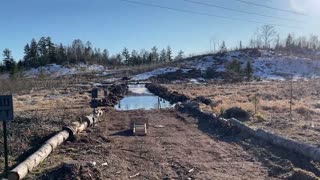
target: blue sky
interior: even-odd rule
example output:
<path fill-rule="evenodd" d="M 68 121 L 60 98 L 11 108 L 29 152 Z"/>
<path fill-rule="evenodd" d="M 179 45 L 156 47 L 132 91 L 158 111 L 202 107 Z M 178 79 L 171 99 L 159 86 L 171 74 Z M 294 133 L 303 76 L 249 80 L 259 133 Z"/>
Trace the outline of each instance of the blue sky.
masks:
<path fill-rule="evenodd" d="M 154 45 L 160 48 L 170 45 L 176 52 L 181 49 L 187 54 L 207 52 L 210 48 L 210 39 L 220 42 L 224 39 L 228 47 L 236 45 L 241 40 L 246 44 L 260 24 L 223 19 L 212 17 L 185 13 L 133 4 L 117 0 L 30 0 L 26 1 L 18 0 L 3 0 L 0 7 L 0 52 L 5 48 L 12 50 L 14 58 L 19 59 L 23 57 L 23 46 L 33 38 L 38 39 L 43 36 L 50 36 L 55 43 L 69 44 L 75 39 L 79 38 L 85 42 L 90 41 L 94 46 L 102 49 L 107 48 L 112 54 L 121 51 L 125 47 L 131 49 L 149 49 Z M 219 9 L 212 7 L 193 4 L 182 0 L 133 0 L 135 1 L 181 9 L 230 17 L 288 26 L 299 26 L 299 29 L 283 27 L 275 27 L 282 36 L 290 32 L 300 35 L 308 35 L 312 33 L 320 36 L 320 11 L 320 0 L 246 0 L 248 1 L 284 9 L 292 10 L 308 14 L 308 16 L 301 16 L 245 4 L 235 0 L 193 0 L 200 2 L 208 3 L 246 11 L 302 21 L 303 23 L 290 22 L 288 21 L 250 15 Z"/>

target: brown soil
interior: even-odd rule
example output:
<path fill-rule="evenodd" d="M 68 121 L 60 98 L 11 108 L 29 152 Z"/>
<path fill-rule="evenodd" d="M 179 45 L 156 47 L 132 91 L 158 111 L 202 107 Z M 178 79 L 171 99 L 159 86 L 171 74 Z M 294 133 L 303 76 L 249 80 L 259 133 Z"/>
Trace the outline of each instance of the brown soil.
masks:
<path fill-rule="evenodd" d="M 196 123 L 196 119 L 185 115 L 180 114 L 172 110 L 160 111 L 156 110 L 152 111 L 144 111 L 116 112 L 112 110 L 107 115 L 103 121 L 97 124 L 95 128 L 80 135 L 76 141 L 71 143 L 67 143 L 54 152 L 38 169 L 43 169 L 40 171 L 36 171 L 29 176 L 30 179 L 42 177 L 44 172 L 48 175 L 63 163 L 75 162 L 84 166 L 91 164 L 95 164 L 95 171 L 98 171 L 99 177 L 96 179 L 129 179 L 129 177 L 138 174 L 135 179 L 246 179 L 264 179 L 269 176 L 268 167 L 262 163 L 252 154 L 248 152 L 237 142 L 229 142 L 210 135 L 202 131 Z M 130 116 L 143 116 L 149 118 L 149 134 L 146 136 L 134 137 L 129 129 Z M 80 171 L 77 171 L 77 177 L 83 179 Z M 97 174 L 95 173 L 91 174 L 89 170 L 89 178 Z M 158 125 L 164 126 L 161 129 Z"/>

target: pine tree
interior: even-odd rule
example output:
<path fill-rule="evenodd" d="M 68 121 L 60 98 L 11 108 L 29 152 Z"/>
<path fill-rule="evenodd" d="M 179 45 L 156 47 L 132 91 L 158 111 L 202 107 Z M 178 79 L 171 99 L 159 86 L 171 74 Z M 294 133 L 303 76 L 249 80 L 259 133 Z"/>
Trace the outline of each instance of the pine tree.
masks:
<path fill-rule="evenodd" d="M 166 56 L 166 60 L 167 62 L 171 62 L 172 60 L 172 51 L 170 46 L 168 46 L 167 49 Z"/>
<path fill-rule="evenodd" d="M 41 37 L 39 41 L 38 42 L 38 47 L 37 45 L 38 49 L 39 55 L 41 58 L 47 58 L 48 52 L 47 41 L 45 37 Z"/>
<path fill-rule="evenodd" d="M 90 41 L 86 41 L 88 42 L 86 43 L 84 51 L 85 61 L 91 61 L 93 51 L 92 50 L 92 45 Z"/>
<path fill-rule="evenodd" d="M 166 60 L 166 50 L 164 49 L 162 49 L 160 53 L 160 62 L 165 62 Z"/>
<path fill-rule="evenodd" d="M 136 50 L 133 50 L 131 53 L 131 60 L 130 60 L 132 64 L 132 65 L 136 65 L 140 64 L 139 60 L 139 56 Z"/>
<path fill-rule="evenodd" d="M 122 61 L 122 59 L 121 54 L 117 54 L 115 60 L 116 61 L 115 64 L 120 65 L 121 65 Z"/>
<path fill-rule="evenodd" d="M 175 58 L 176 61 L 183 59 L 183 58 L 184 54 L 183 56 L 184 53 L 181 49 L 178 54 Z"/>
<path fill-rule="evenodd" d="M 102 56 L 103 60 L 104 63 L 102 64 L 111 64 L 109 61 L 109 53 L 107 49 L 104 49 L 103 52 Z"/>
<path fill-rule="evenodd" d="M 294 45 L 293 40 L 293 36 L 290 34 L 288 34 L 288 36 L 286 40 L 286 47 L 287 49 L 291 49 Z"/>
<path fill-rule="evenodd" d="M 68 61 L 66 50 L 61 42 L 59 46 L 56 50 L 56 51 L 57 64 L 61 64 L 69 62 Z"/>
<path fill-rule="evenodd" d="M 52 42 L 50 37 L 48 37 L 46 38 L 46 42 L 48 49 L 48 58 L 47 62 L 53 63 L 57 63 L 56 47 L 55 46 Z"/>
<path fill-rule="evenodd" d="M 151 62 L 154 63 L 158 63 L 159 59 L 159 54 L 158 54 L 156 46 L 154 46 L 151 50 L 152 59 Z"/>
<path fill-rule="evenodd" d="M 125 59 L 123 60 L 126 62 L 123 62 L 127 65 L 129 65 L 130 64 L 129 59 L 130 61 L 130 57 L 129 50 L 126 48 L 125 47 L 122 53 L 122 54 Z"/>
<path fill-rule="evenodd" d="M 24 55 L 23 62 L 24 66 L 25 66 L 29 67 L 30 65 L 30 48 L 29 44 L 26 44 L 24 48 Z"/>
<path fill-rule="evenodd" d="M 39 58 L 38 47 L 37 43 L 35 39 L 32 39 L 31 43 L 30 44 L 30 54 L 28 55 L 30 55 L 29 59 L 30 57 L 29 61 L 30 59 L 30 66 L 33 67 L 38 67 L 40 65 Z"/>
<path fill-rule="evenodd" d="M 245 70 L 246 76 L 248 81 L 250 81 L 252 79 L 253 73 L 253 67 L 251 61 L 247 61 L 246 67 Z"/>
<path fill-rule="evenodd" d="M 5 70 L 11 73 L 9 74 L 12 76 L 16 73 L 17 69 L 16 64 L 13 58 L 12 59 L 11 51 L 8 49 L 4 49 L 3 52 L 3 61 L 5 66 Z"/>

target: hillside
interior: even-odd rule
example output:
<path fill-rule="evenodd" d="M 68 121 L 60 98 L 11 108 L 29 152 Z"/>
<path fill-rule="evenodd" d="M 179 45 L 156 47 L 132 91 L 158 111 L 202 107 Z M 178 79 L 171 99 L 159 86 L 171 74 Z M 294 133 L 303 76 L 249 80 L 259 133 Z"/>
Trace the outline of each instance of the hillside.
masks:
<path fill-rule="evenodd" d="M 170 73 L 180 72 L 189 78 L 191 82 L 203 81 L 203 78 L 208 79 L 213 79 L 217 80 L 222 78 L 218 74 L 223 74 L 226 70 L 226 66 L 233 60 L 239 60 L 244 68 L 248 60 L 251 61 L 254 69 L 254 76 L 263 80 L 276 80 L 295 79 L 312 79 L 320 77 L 320 52 L 304 52 L 297 55 L 289 55 L 285 53 L 276 52 L 272 50 L 248 50 L 244 50 L 230 51 L 225 53 L 211 54 L 204 55 L 186 58 L 178 62 L 169 63 L 164 67 L 159 68 L 155 65 L 155 69 L 132 76 L 131 80 L 147 80 L 147 79 Z M 113 70 L 103 66 L 95 64 L 80 64 L 63 66 L 55 64 L 51 64 L 43 67 L 29 69 L 18 74 L 24 77 L 31 78 L 42 76 L 56 77 L 89 73 L 94 74 L 97 76 L 103 76 L 113 74 Z M 205 76 L 207 70 L 215 71 L 218 75 L 209 78 Z M 1 74 L 0 78 L 5 79 L 9 78 L 9 74 Z M 131 68 L 117 70 L 117 72 L 126 71 L 133 68 Z M 195 77 L 193 71 L 199 71 Z M 150 68 L 145 69 L 152 69 L 153 66 L 150 65 Z"/>
<path fill-rule="evenodd" d="M 200 70 L 203 75 L 209 68 L 219 73 L 225 72 L 227 64 L 234 60 L 239 60 L 244 68 L 247 61 L 251 61 L 253 65 L 254 71 L 254 76 L 258 77 L 264 80 L 280 80 L 291 79 L 292 76 L 295 79 L 311 79 L 320 77 L 320 57 L 319 52 L 315 53 L 312 59 L 308 54 L 303 55 L 287 55 L 277 52 L 270 50 L 241 50 L 239 51 L 232 51 L 221 54 L 208 55 L 204 55 L 196 57 L 188 58 L 181 62 L 177 64 L 177 67 L 172 67 L 157 69 L 156 70 L 135 76 L 134 75 L 134 79 L 138 79 L 140 80 L 149 78 L 157 75 L 169 73 L 176 71 L 180 69 L 185 73 L 189 72 L 191 70 Z"/>

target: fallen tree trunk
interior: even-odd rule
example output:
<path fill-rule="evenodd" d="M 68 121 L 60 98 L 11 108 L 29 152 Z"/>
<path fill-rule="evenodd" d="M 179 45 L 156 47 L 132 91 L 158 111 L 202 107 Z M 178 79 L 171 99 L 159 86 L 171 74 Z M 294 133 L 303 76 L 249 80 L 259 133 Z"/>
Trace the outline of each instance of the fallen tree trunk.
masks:
<path fill-rule="evenodd" d="M 25 160 L 12 170 L 9 172 L 8 179 L 11 180 L 18 180 L 22 179 L 37 166 L 49 156 L 51 152 L 69 138 L 72 137 L 86 129 L 88 127 L 93 126 L 96 121 L 97 121 L 97 117 L 102 116 L 103 112 L 102 111 L 98 111 L 94 117 L 94 115 L 86 116 L 85 121 L 81 124 L 77 122 L 73 123 L 69 126 L 68 127 L 64 127 L 63 130 L 58 133 L 43 144 L 38 150 Z"/>

